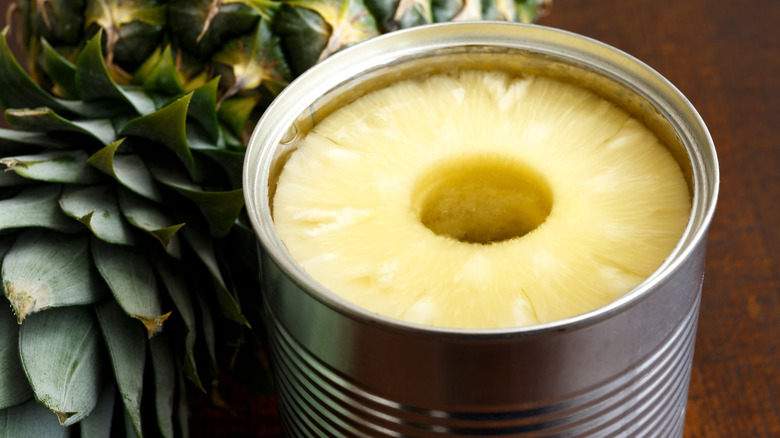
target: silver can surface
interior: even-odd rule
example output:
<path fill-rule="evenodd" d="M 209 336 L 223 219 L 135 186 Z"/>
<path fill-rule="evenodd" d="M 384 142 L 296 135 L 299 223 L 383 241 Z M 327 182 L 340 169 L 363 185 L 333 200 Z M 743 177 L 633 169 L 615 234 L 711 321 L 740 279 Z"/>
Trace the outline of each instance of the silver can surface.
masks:
<path fill-rule="evenodd" d="M 716 153 L 706 127 L 686 98 L 665 79 L 638 60 L 604 44 L 574 34 L 532 25 L 481 22 L 433 25 L 387 34 L 336 54 L 308 71 L 284 90 L 259 121 L 246 154 L 244 184 L 248 212 L 258 237 L 265 309 L 283 428 L 290 437 L 434 437 L 438 436 L 595 437 L 682 436 L 704 268 L 706 236 L 716 203 L 719 180 Z M 275 232 L 272 217 L 272 201 L 276 180 L 298 137 L 331 112 L 371 90 L 405 78 L 418 77 L 455 67 L 500 69 L 509 72 L 545 75 L 577 84 L 606 98 L 641 120 L 666 144 L 686 176 L 693 201 L 691 215 L 682 239 L 660 268 L 638 286 L 606 307 L 560 321 L 516 329 L 466 330 L 426 327 L 378 316 L 347 302 L 315 281 L 294 261 Z"/>

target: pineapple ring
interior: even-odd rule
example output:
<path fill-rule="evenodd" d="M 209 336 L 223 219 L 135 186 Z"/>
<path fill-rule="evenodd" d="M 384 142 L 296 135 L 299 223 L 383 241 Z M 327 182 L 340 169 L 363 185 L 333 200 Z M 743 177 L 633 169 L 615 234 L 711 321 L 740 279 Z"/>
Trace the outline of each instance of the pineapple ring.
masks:
<path fill-rule="evenodd" d="M 691 206 L 686 180 L 670 153 L 649 130 L 622 110 L 583 88 L 542 77 L 514 77 L 496 71 L 459 71 L 417 80 L 405 80 L 368 94 L 327 116 L 302 140 L 281 173 L 273 202 L 275 228 L 293 257 L 315 279 L 343 298 L 372 312 L 410 322 L 434 326 L 475 329 L 508 328 L 555 321 L 594 310 L 625 294 L 649 276 L 675 247 L 686 226 Z"/>

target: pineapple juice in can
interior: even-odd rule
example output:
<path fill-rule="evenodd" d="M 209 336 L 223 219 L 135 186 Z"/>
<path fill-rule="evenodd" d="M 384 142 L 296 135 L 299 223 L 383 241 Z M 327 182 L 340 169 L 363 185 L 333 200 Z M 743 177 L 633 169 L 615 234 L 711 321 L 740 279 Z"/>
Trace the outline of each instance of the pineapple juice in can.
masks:
<path fill-rule="evenodd" d="M 685 97 L 661 76 L 633 57 L 596 41 L 569 33 L 533 25 L 482 22 L 432 25 L 387 34 L 336 54 L 297 79 L 275 100 L 256 127 L 245 159 L 244 182 L 247 209 L 258 237 L 265 313 L 283 429 L 289 436 L 422 437 L 449 436 L 563 437 L 682 436 L 703 277 L 707 230 L 714 211 L 719 183 L 717 156 L 706 126 Z M 683 171 L 692 200 L 690 217 L 682 237 L 661 266 L 636 287 L 608 305 L 575 317 L 526 327 L 494 329 L 452 329 L 413 324 L 374 314 L 341 298 L 312 278 L 291 256 L 274 228 L 272 201 L 279 175 L 299 136 L 335 110 L 367 92 L 407 78 L 428 76 L 454 67 L 489 69 L 546 76 L 582 86 L 629 112 L 661 139 Z"/>

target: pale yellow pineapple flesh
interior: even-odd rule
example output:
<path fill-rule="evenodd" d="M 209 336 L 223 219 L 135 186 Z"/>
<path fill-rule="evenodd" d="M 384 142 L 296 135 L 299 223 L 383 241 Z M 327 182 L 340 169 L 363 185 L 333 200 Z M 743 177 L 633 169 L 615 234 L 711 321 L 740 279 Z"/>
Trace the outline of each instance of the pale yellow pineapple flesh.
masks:
<path fill-rule="evenodd" d="M 560 320 L 602 307 L 634 288 L 658 268 L 676 246 L 686 226 L 691 208 L 688 186 L 676 161 L 655 135 L 621 109 L 585 89 L 540 76 L 514 77 L 501 72 L 468 70 L 399 82 L 364 96 L 327 116 L 302 139 L 281 173 L 273 202 L 275 229 L 295 260 L 315 279 L 336 294 L 368 311 L 409 322 L 445 327 L 480 329 L 517 327 Z"/>

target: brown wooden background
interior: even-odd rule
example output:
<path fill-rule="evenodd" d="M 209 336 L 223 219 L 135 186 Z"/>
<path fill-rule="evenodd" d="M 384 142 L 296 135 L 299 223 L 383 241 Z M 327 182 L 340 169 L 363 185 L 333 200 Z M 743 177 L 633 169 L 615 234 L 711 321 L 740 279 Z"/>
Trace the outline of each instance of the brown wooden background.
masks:
<path fill-rule="evenodd" d="M 720 157 L 722 182 L 718 210 L 710 231 L 707 268 L 686 423 L 686 438 L 780 437 L 780 247 L 780 2 L 773 0 L 736 1 L 732 0 L 555 0 L 552 14 L 542 20 L 543 25 L 572 31 L 608 43 L 646 62 L 672 82 L 690 99 L 709 127 Z M 235 386 L 225 386 L 225 397 L 234 405 L 236 416 L 212 409 L 202 399 L 193 400 L 192 437 L 278 437 L 279 431 L 273 399 L 246 393 Z M 0 0 L 3 11 L 9 0 Z"/>

